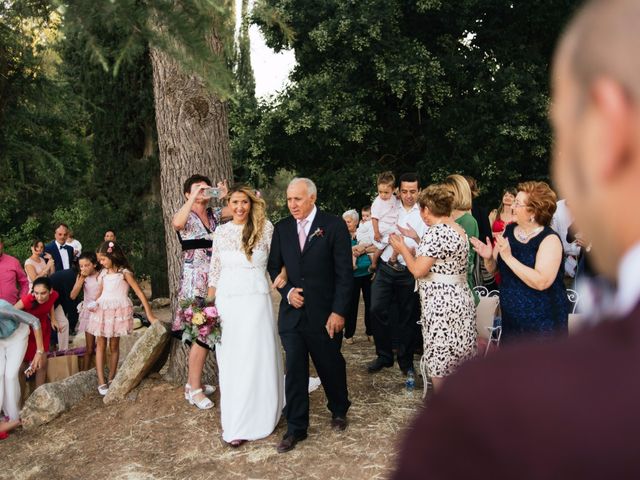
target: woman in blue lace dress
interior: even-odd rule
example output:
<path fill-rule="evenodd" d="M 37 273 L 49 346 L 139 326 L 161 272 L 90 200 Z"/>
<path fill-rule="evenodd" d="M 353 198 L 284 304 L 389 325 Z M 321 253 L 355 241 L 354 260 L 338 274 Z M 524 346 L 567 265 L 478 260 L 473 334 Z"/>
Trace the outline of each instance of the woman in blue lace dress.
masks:
<path fill-rule="evenodd" d="M 526 182 L 518 185 L 518 193 L 514 202 L 515 222 L 507 226 L 502 236 L 498 236 L 495 247 L 491 247 L 490 238 L 483 242 L 475 238 L 471 240 L 475 249 L 484 260 L 487 270 L 491 272 L 499 271 L 502 281 L 500 288 L 500 304 L 502 315 L 503 341 L 510 342 L 514 340 L 529 338 L 542 338 L 567 333 L 568 305 L 565 286 L 563 282 L 564 272 L 562 264 L 563 248 L 559 237 L 549 226 L 556 207 L 556 195 L 545 182 Z"/>

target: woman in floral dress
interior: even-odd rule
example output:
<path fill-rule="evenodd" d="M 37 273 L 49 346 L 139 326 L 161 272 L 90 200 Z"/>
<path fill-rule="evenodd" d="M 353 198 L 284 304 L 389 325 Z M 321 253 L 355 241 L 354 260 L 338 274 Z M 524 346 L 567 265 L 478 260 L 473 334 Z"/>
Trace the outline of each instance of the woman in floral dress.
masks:
<path fill-rule="evenodd" d="M 177 233 L 182 249 L 182 271 L 178 294 L 178 303 L 191 299 L 205 299 L 207 294 L 209 269 L 212 249 L 212 234 L 220 224 L 222 217 L 229 217 L 224 208 L 213 208 L 208 206 L 210 198 L 206 189 L 213 185 L 208 177 L 196 174 L 191 176 L 185 181 L 183 190 L 186 201 L 179 211 L 173 216 L 172 223 Z M 199 408 L 206 409 L 213 407 L 213 403 L 206 396 L 214 392 L 213 386 L 201 384 L 202 373 L 208 352 L 214 349 L 214 345 L 210 345 L 204 337 L 195 337 L 189 334 L 192 329 L 185 329 L 185 317 L 177 314 L 171 329 L 181 337 L 184 342 L 190 344 L 188 382 L 185 386 L 185 399 Z M 223 183 L 217 183 L 220 190 L 219 198 L 226 196 L 227 186 Z"/>
<path fill-rule="evenodd" d="M 423 220 L 429 227 L 419 244 L 415 256 L 408 249 L 402 239 L 396 236 L 390 240 L 392 245 L 404 258 L 410 271 L 417 278 L 421 303 L 421 320 L 424 343 L 424 354 L 421 360 L 421 369 L 425 384 L 425 394 L 427 375 L 431 378 L 435 391 L 439 390 L 445 377 L 453 373 L 460 364 L 475 355 L 477 335 L 475 323 L 475 306 L 467 280 L 467 267 L 469 244 L 465 231 L 451 217 L 453 196 L 444 185 L 432 185 L 421 193 L 419 200 Z"/>

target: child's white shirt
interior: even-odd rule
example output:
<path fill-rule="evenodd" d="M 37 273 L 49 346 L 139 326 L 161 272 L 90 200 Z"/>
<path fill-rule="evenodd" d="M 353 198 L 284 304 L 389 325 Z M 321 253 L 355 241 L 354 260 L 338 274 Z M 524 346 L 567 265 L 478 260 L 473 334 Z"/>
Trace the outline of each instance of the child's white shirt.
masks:
<path fill-rule="evenodd" d="M 371 207 L 371 216 L 378 220 L 378 229 L 381 236 L 385 237 L 394 232 L 396 229 L 401 206 L 400 200 L 394 195 L 389 200 L 384 200 L 377 195 Z"/>
<path fill-rule="evenodd" d="M 374 235 L 373 226 L 371 220 L 361 223 L 358 227 L 356 231 L 356 240 L 359 242 L 357 243 L 366 245 L 374 243 Z"/>

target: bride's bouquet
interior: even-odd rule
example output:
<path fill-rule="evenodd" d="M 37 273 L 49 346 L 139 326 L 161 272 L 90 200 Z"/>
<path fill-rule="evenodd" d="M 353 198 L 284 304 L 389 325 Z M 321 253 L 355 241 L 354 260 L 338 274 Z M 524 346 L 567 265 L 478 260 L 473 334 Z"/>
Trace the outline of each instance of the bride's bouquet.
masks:
<path fill-rule="evenodd" d="M 186 299 L 181 302 L 177 313 L 183 330 L 182 341 L 187 341 L 194 342 L 198 340 L 213 349 L 216 343 L 220 344 L 221 334 L 221 327 L 219 314 L 215 305 L 207 304 L 204 299 L 197 297 L 194 299 Z"/>

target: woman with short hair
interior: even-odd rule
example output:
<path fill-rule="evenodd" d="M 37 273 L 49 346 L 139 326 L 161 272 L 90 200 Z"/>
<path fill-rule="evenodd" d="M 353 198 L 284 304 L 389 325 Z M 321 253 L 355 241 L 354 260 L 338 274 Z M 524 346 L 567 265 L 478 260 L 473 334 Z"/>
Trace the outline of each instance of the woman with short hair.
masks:
<path fill-rule="evenodd" d="M 496 244 L 494 248 L 489 241 L 485 243 L 475 238 L 471 240 L 475 250 L 483 258 L 488 271 L 493 272 L 498 271 L 501 276 L 500 304 L 502 315 L 502 339 L 507 342 L 521 338 L 532 337 L 542 338 L 567 333 L 568 311 L 566 291 L 563 283 L 564 271 L 562 263 L 563 249 L 559 236 L 549 226 L 556 208 L 556 195 L 545 182 L 524 182 L 519 185 L 514 205 L 515 223 L 506 226 L 504 234 L 496 238 Z"/>
<path fill-rule="evenodd" d="M 421 319 L 424 347 L 424 354 L 420 363 L 422 373 L 425 380 L 425 394 L 427 385 L 426 378 L 430 377 L 435 390 L 439 390 L 445 377 L 453 373 L 461 363 L 475 355 L 477 335 L 475 323 L 475 307 L 471 293 L 467 283 L 467 268 L 469 241 L 462 227 L 455 222 L 451 215 L 455 197 L 447 186 L 433 185 L 426 188 L 419 196 L 420 213 L 423 220 L 429 227 L 420 241 L 414 256 L 399 235 L 392 235 L 390 239 L 391 245 L 405 259 L 407 267 L 417 280 L 421 304 Z"/>
<path fill-rule="evenodd" d="M 370 322 L 371 282 L 372 274 L 369 270 L 371 263 L 371 259 L 366 251 L 368 247 L 376 248 L 371 244 L 367 245 L 359 244 L 356 235 L 359 222 L 359 216 L 357 210 L 349 210 L 343 213 L 342 217 L 345 221 L 348 230 L 351 237 L 352 253 L 355 262 L 353 271 L 354 283 L 351 296 L 350 305 L 345 321 L 344 339 L 346 344 L 353 344 L 357 321 L 357 315 L 361 291 L 364 302 L 364 319 L 367 338 L 373 335 Z"/>

